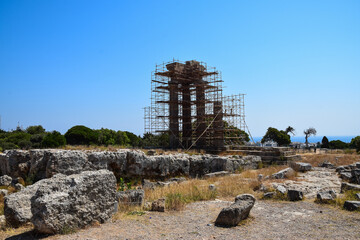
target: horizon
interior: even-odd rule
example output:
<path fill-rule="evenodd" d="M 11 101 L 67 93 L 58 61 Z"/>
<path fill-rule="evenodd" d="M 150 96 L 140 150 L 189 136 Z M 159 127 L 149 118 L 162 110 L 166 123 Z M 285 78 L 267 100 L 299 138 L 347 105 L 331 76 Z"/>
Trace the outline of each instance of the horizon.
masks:
<path fill-rule="evenodd" d="M 360 136 L 360 112 L 356 110 L 360 104 L 360 22 L 360 1 L 304 1 L 298 2 L 276 1 L 228 1 L 220 3 L 216 1 L 147 2 L 91 1 L 0 1 L 0 82 L 2 89 L 0 96 L 1 128 L 5 130 L 15 129 L 18 124 L 24 126 L 41 125 L 48 131 L 54 130 L 64 133 L 74 125 L 84 125 L 93 129 L 105 128 L 131 132 L 142 136 L 144 132 L 143 107 L 150 105 L 150 90 L 151 73 L 157 64 L 174 58 L 185 61 L 195 59 L 202 61 L 222 72 L 224 83 L 224 95 L 244 93 L 246 122 L 252 136 L 263 136 L 269 126 L 281 130 L 291 125 L 299 133 L 310 127 L 317 129 L 317 136 Z"/>

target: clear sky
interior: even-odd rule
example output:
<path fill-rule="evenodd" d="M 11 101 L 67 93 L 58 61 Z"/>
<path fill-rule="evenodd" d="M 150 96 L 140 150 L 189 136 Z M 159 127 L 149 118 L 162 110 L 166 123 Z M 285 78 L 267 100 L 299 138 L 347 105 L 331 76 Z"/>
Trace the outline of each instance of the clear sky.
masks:
<path fill-rule="evenodd" d="M 118 130 L 125 130 L 143 134 L 143 108 L 150 103 L 150 78 L 156 64 L 176 58 L 184 61 L 194 59 L 206 62 L 222 72 L 226 94 L 246 93 L 246 120 L 253 136 L 263 136 L 269 126 L 284 129 L 289 125 L 295 128 L 297 135 L 302 135 L 304 128 L 315 127 L 320 135 L 360 135 L 360 0 L 261 1 L 183 1 L 117 1 L 21 0 L 0 0 L 0 102 L 1 128 L 7 130 L 16 128 L 18 122 L 24 127 L 41 124 L 48 130 L 58 130 L 63 133 L 72 126 L 80 124 L 96 129 L 103 127 Z"/>

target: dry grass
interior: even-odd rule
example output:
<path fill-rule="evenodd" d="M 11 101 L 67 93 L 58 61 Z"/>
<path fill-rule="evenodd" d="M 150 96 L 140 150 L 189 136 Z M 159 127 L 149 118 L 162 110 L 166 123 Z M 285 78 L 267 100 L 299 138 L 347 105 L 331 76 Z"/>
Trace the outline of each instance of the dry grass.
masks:
<path fill-rule="evenodd" d="M 317 166 L 325 161 L 327 161 L 331 163 L 336 166 L 346 165 L 355 163 L 360 161 L 360 155 L 356 154 L 347 154 L 341 153 L 343 154 L 302 154 L 302 162 L 304 162 L 312 164 L 312 166 Z"/>
<path fill-rule="evenodd" d="M 346 191 L 342 194 L 338 195 L 334 203 L 335 203 L 336 206 L 342 209 L 345 202 L 346 201 L 359 201 L 356 196 L 357 193 L 360 193 L 360 191 L 352 190 L 348 190 L 350 191 Z"/>
<path fill-rule="evenodd" d="M 286 168 L 286 166 L 271 166 L 271 167 L 255 170 L 246 170 L 240 174 L 206 179 L 191 179 L 182 183 L 172 185 L 169 187 L 161 187 L 154 189 L 148 189 L 145 191 L 146 201 L 152 201 L 166 196 L 166 208 L 172 210 L 180 210 L 188 203 L 198 201 L 209 200 L 217 198 L 227 199 L 231 199 L 240 194 L 248 193 L 259 197 L 260 195 L 255 190 L 259 188 L 260 183 L 257 179 L 259 174 L 263 174 L 265 177 Z M 209 189 L 209 184 L 215 184 L 216 188 L 216 192 Z"/>

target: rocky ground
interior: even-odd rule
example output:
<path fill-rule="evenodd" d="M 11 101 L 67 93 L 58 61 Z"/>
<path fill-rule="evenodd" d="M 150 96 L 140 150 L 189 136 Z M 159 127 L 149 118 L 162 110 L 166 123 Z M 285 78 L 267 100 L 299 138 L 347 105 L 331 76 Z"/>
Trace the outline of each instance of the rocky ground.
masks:
<path fill-rule="evenodd" d="M 281 184 L 289 188 L 296 188 L 304 191 L 306 200 L 298 202 L 263 200 L 258 200 L 251 212 L 249 218 L 236 227 L 230 228 L 215 227 L 214 222 L 221 209 L 230 205 L 233 202 L 220 200 L 200 202 L 190 204 L 182 211 L 160 213 L 158 212 L 148 212 L 141 216 L 128 216 L 97 226 L 90 227 L 72 234 L 51 236 L 38 236 L 32 232 L 23 233 L 7 239 L 42 239 L 59 240 L 82 239 L 180 239 L 360 239 L 360 214 L 356 212 L 348 212 L 332 206 L 316 204 L 313 199 L 317 191 L 324 189 L 332 189 L 339 193 L 340 187 L 340 181 L 333 169 L 317 168 L 314 171 L 299 174 L 299 181 L 286 180 L 275 184 Z"/>

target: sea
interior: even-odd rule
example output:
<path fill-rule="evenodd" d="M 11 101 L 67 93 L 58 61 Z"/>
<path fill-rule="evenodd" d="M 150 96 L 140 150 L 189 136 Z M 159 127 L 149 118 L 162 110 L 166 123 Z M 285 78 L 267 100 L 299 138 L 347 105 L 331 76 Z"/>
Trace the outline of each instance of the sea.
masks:
<path fill-rule="evenodd" d="M 336 140 L 340 140 L 347 143 L 350 143 L 352 138 L 357 137 L 355 136 L 325 136 L 327 137 L 329 141 Z M 310 136 L 307 140 L 311 143 L 323 142 L 322 141 L 323 136 Z M 305 141 L 305 136 L 291 136 L 291 141 L 294 142 L 300 142 L 304 143 Z M 254 141 L 256 142 L 260 142 L 262 138 L 263 137 L 253 137 Z"/>

